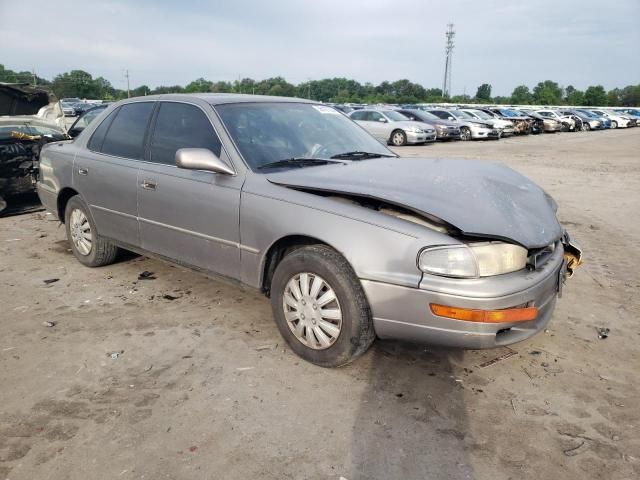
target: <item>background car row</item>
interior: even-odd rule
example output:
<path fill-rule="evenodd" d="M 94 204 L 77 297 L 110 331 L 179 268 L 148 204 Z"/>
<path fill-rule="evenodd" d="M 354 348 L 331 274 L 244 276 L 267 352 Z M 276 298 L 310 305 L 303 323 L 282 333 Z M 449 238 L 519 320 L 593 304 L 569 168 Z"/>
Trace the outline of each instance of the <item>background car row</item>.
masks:
<path fill-rule="evenodd" d="M 449 107 L 426 105 L 379 105 L 375 106 L 353 105 L 333 105 L 380 140 L 396 146 L 456 140 L 496 140 L 507 136 L 563 132 L 573 132 L 619 128 L 626 128 L 638 126 L 640 119 L 640 110 L 632 108 L 603 109 L 579 108 L 560 108 L 531 106 L 521 107 L 487 106 L 476 105 Z"/>

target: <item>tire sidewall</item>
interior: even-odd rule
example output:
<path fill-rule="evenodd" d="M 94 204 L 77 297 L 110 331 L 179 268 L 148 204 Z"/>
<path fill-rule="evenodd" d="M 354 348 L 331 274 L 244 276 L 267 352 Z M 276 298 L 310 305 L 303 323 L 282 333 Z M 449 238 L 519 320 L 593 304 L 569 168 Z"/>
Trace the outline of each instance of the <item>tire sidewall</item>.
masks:
<path fill-rule="evenodd" d="M 405 132 L 401 130 L 396 130 L 392 132 L 391 137 L 391 144 L 395 146 L 401 146 L 406 145 L 407 141 L 407 136 Z M 403 139 L 401 143 L 396 143 L 394 142 L 394 138 L 396 134 L 401 134 Z"/>
<path fill-rule="evenodd" d="M 310 247 L 297 250 L 284 258 L 275 271 L 271 286 L 271 302 L 273 313 L 278 329 L 292 350 L 300 357 L 315 364 L 326 367 L 333 367 L 345 364 L 353 359 L 361 344 L 362 322 L 371 321 L 368 306 L 363 313 L 361 306 L 354 299 L 358 295 L 357 289 L 361 289 L 361 284 L 353 285 L 353 278 L 341 271 L 339 265 L 334 265 L 330 260 L 330 256 L 318 254 L 319 248 Z M 315 350 L 308 347 L 299 341 L 290 329 L 286 320 L 283 307 L 283 293 L 289 280 L 296 275 L 305 272 L 316 274 L 323 278 L 333 289 L 339 302 L 342 313 L 342 325 L 340 334 L 334 344 L 323 350 Z M 323 250 L 338 254 L 327 248 Z"/>

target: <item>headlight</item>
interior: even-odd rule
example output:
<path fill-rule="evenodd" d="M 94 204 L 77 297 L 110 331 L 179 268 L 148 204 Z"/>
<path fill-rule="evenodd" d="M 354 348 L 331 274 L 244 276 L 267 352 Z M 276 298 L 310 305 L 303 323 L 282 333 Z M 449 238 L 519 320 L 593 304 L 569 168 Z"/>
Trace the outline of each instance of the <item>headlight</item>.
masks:
<path fill-rule="evenodd" d="M 410 127 L 406 129 L 408 132 L 415 133 L 421 133 L 424 131 L 421 128 L 417 127 Z"/>
<path fill-rule="evenodd" d="M 516 245 L 499 242 L 484 242 L 465 245 L 445 246 L 424 249 L 419 255 L 418 266 L 421 271 L 436 275 L 461 278 L 476 278 L 504 274 L 520 270 L 526 267 L 528 253 L 526 249 Z"/>

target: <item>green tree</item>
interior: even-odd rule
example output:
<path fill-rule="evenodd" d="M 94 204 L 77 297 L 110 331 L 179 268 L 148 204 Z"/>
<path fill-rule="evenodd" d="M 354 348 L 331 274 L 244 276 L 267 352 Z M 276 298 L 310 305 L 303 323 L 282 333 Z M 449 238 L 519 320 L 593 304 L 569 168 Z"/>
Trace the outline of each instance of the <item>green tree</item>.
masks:
<path fill-rule="evenodd" d="M 533 97 L 530 91 L 528 86 L 524 85 L 521 85 L 516 87 L 513 91 L 511 95 L 511 103 L 521 105 L 527 105 L 532 103 Z"/>
<path fill-rule="evenodd" d="M 491 93 L 492 87 L 490 84 L 484 83 L 477 88 L 477 92 L 476 93 L 475 98 L 480 101 L 489 102 L 491 101 Z"/>
<path fill-rule="evenodd" d="M 201 77 L 189 83 L 183 90 L 187 93 L 197 93 L 210 92 L 213 85 L 213 82 L 204 79 Z"/>
<path fill-rule="evenodd" d="M 584 92 L 578 90 L 570 86 L 570 87 L 567 87 L 567 92 L 565 99 L 566 104 L 573 106 L 578 106 L 583 105 L 584 99 Z M 570 88 L 571 87 L 571 91 Z"/>
<path fill-rule="evenodd" d="M 607 103 L 607 94 L 603 86 L 599 85 L 595 86 L 591 86 L 586 89 L 584 96 L 583 104 L 590 106 L 605 106 Z"/>
<path fill-rule="evenodd" d="M 622 106 L 640 106 L 640 84 L 635 86 L 631 85 L 627 86 L 622 89 L 621 94 L 620 102 Z"/>
<path fill-rule="evenodd" d="M 533 100 L 535 104 L 542 105 L 557 105 L 562 104 L 563 93 L 562 90 L 557 83 L 550 80 L 545 80 L 544 82 L 540 82 L 533 88 Z"/>

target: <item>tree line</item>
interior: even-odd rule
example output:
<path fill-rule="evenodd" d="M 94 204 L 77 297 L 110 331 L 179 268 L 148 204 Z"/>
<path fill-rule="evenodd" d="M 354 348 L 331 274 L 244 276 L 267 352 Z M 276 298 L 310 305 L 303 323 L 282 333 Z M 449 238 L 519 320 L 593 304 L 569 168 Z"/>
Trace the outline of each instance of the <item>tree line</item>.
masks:
<path fill-rule="evenodd" d="M 211 92 L 256 94 L 306 98 L 324 102 L 345 103 L 391 103 L 400 104 L 450 102 L 455 103 L 486 103 L 509 104 L 619 106 L 640 106 L 640 84 L 607 90 L 601 85 L 589 86 L 584 92 L 570 85 L 564 88 L 552 80 L 541 81 L 531 89 L 526 85 L 517 85 L 510 96 L 491 96 L 492 85 L 485 83 L 478 87 L 475 96 L 463 95 L 443 97 L 441 88 L 427 88 L 403 78 L 392 82 L 384 81 L 377 85 L 368 82 L 364 84 L 352 79 L 342 78 L 330 78 L 305 82 L 295 85 L 278 76 L 261 80 L 246 78 L 233 81 L 215 81 L 199 78 L 186 85 L 160 86 L 153 88 L 143 85 L 130 90 L 129 95 L 133 97 L 153 94 Z M 109 81 L 102 77 L 93 78 L 90 73 L 80 70 L 74 70 L 60 74 L 49 80 L 39 77 L 32 72 L 17 72 L 7 69 L 0 63 L 0 82 L 22 82 L 47 86 L 52 89 L 58 98 L 72 97 L 109 100 L 118 100 L 127 97 L 127 91 L 113 87 Z"/>

